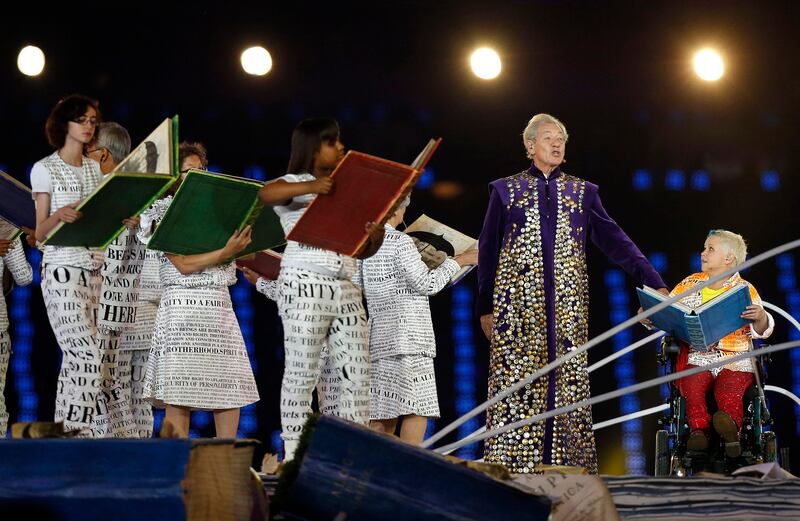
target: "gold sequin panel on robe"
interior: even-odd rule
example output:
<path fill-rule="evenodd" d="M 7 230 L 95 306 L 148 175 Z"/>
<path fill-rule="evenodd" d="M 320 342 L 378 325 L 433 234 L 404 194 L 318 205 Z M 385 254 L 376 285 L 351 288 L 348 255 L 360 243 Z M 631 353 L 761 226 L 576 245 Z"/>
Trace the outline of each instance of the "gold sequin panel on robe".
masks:
<path fill-rule="evenodd" d="M 507 178 L 510 197 L 507 212 L 524 211 L 524 224 L 517 235 L 516 223 L 507 231 L 500 254 L 493 297 L 495 326 L 492 336 L 490 357 L 489 396 L 494 396 L 548 363 L 547 324 L 539 206 L 536 194 L 536 179 L 525 173 Z M 579 179 L 563 176 L 558 179 L 558 201 L 555 261 L 556 350 L 559 356 L 585 341 L 587 334 L 588 291 L 583 240 L 574 237 L 569 215 L 581 211 L 585 183 Z M 539 422 L 487 439 L 485 446 L 485 461 L 502 464 L 513 473 L 531 473 L 535 467 L 543 462 L 545 422 Z M 587 408 L 557 418 L 554 422 L 554 435 L 551 458 L 553 464 L 580 465 L 596 473 L 596 460 L 591 424 L 591 410 Z M 487 429 L 493 429 L 544 412 L 547 408 L 547 378 L 542 378 L 487 409 Z M 575 358 L 557 370 L 555 402 L 557 407 L 590 396 L 585 355 Z"/>

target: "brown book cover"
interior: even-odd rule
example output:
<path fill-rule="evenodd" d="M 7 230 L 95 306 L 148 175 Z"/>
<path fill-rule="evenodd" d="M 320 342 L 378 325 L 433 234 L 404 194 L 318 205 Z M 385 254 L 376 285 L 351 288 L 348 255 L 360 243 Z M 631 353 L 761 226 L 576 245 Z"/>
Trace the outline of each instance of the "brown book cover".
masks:
<path fill-rule="evenodd" d="M 236 260 L 237 266 L 249 268 L 258 274 L 259 276 L 269 280 L 277 280 L 280 270 L 282 255 L 272 250 L 263 250 Z"/>
<path fill-rule="evenodd" d="M 334 188 L 331 194 L 317 196 L 288 235 L 287 239 L 311 245 L 351 256 L 357 255 L 366 245 L 368 237 L 365 227 L 368 222 L 375 222 L 382 226 L 413 187 L 421 173 L 421 169 L 355 151 L 349 151 L 332 174 Z M 423 168 L 441 140 L 431 140 L 415 162 Z"/>

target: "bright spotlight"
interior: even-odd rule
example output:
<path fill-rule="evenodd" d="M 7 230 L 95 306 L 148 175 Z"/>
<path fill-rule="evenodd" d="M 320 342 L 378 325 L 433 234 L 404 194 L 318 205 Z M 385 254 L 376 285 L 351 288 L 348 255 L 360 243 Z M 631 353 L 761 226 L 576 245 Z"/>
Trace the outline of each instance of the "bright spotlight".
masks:
<path fill-rule="evenodd" d="M 24 74 L 28 76 L 37 76 L 43 71 L 45 63 L 45 56 L 42 50 L 35 46 L 26 46 L 18 53 L 17 63 L 18 69 Z"/>
<path fill-rule="evenodd" d="M 472 53 L 470 61 L 473 73 L 481 79 L 488 80 L 496 78 L 501 73 L 501 61 L 499 55 L 493 50 L 489 48 L 480 48 Z"/>
<path fill-rule="evenodd" d="M 719 80 L 724 73 L 724 64 L 721 56 L 715 51 L 711 49 L 704 49 L 697 52 L 694 56 L 693 62 L 695 72 L 702 80 L 711 82 Z"/>
<path fill-rule="evenodd" d="M 262 76 L 268 73 L 272 67 L 272 59 L 270 53 L 262 47 L 257 46 L 246 49 L 241 56 L 241 64 L 244 71 L 252 75 Z"/>

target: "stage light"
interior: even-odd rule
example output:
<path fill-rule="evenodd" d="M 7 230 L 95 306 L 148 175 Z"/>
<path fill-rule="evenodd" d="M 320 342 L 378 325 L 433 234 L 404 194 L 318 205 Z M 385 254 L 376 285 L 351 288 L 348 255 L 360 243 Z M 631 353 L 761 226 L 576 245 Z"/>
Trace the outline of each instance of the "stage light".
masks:
<path fill-rule="evenodd" d="M 493 49 L 483 47 L 474 51 L 471 56 L 470 62 L 473 73 L 480 78 L 486 80 L 490 80 L 496 78 L 500 73 L 502 67 L 500 57 Z"/>
<path fill-rule="evenodd" d="M 777 191 L 780 187 L 780 177 L 778 172 L 774 170 L 768 170 L 761 173 L 761 185 L 763 190 L 768 192 L 772 192 Z"/>
<path fill-rule="evenodd" d="M 43 51 L 39 48 L 35 46 L 26 46 L 18 53 L 17 63 L 18 69 L 24 74 L 28 76 L 37 76 L 43 71 L 45 63 L 45 57 Z"/>
<path fill-rule="evenodd" d="M 668 190 L 675 191 L 680 191 L 684 190 L 686 182 L 685 176 L 684 172 L 678 169 L 671 169 L 667 171 L 665 178 L 665 185 Z"/>
<path fill-rule="evenodd" d="M 711 49 L 704 49 L 697 52 L 694 56 L 693 63 L 696 74 L 702 79 L 709 82 L 716 81 L 720 79 L 724 73 L 724 64 L 721 56 L 715 51 Z"/>
<path fill-rule="evenodd" d="M 711 182 L 709 173 L 704 170 L 697 170 L 693 172 L 691 179 L 691 185 L 694 190 L 699 191 L 709 191 Z"/>
<path fill-rule="evenodd" d="M 648 190 L 652 188 L 652 177 L 649 171 L 645 169 L 639 169 L 634 172 L 632 181 L 634 189 L 638 191 L 643 191 Z"/>
<path fill-rule="evenodd" d="M 268 73 L 272 67 L 272 59 L 270 53 L 262 47 L 257 46 L 246 49 L 241 56 L 241 64 L 244 71 L 252 75 L 262 76 Z"/>

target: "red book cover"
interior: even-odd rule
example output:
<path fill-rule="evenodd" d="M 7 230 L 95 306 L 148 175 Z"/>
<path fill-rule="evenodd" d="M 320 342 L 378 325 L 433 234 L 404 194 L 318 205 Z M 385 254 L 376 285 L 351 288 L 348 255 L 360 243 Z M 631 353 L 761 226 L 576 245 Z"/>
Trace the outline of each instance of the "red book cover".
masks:
<path fill-rule="evenodd" d="M 335 185 L 331 194 L 317 196 L 288 235 L 287 239 L 311 245 L 355 257 L 366 244 L 368 236 L 364 226 L 369 222 L 375 222 L 382 225 L 392 214 L 394 210 L 415 184 L 421 172 L 410 166 L 354 151 L 349 151 L 331 175 Z"/>
<path fill-rule="evenodd" d="M 280 270 L 280 265 L 282 257 L 279 253 L 271 250 L 263 250 L 236 260 L 236 266 L 249 268 L 265 279 L 272 280 L 277 280 Z"/>

